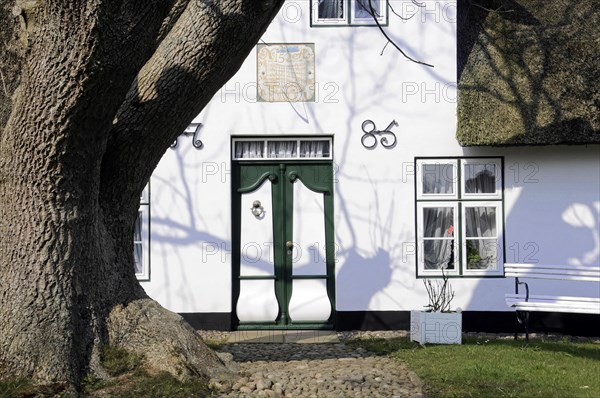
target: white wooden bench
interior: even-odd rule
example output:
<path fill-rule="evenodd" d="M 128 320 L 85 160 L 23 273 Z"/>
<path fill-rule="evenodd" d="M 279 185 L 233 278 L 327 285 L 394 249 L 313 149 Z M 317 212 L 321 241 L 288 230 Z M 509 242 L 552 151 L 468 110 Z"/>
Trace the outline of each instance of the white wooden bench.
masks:
<path fill-rule="evenodd" d="M 518 323 L 524 324 L 527 342 L 529 335 L 529 312 L 557 312 L 572 313 L 595 314 L 600 315 L 600 267 L 569 266 L 551 265 L 504 263 L 505 277 L 515 277 L 515 294 L 505 294 L 506 303 L 508 306 L 516 309 Z M 562 296 L 559 291 L 557 295 L 531 295 L 528 283 L 520 281 L 525 278 L 530 279 L 541 279 L 567 281 L 588 282 L 595 283 L 597 297 L 584 297 Z M 519 285 L 524 285 L 525 292 L 519 292 Z M 525 313 L 522 318 L 518 312 Z"/>

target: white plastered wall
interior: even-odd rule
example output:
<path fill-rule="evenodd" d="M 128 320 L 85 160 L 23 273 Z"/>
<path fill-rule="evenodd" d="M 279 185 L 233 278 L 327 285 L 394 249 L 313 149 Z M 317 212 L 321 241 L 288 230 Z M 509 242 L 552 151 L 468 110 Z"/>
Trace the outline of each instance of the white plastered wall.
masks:
<path fill-rule="evenodd" d="M 408 22 L 391 15 L 387 32 L 411 56 L 435 65 L 431 68 L 409 62 L 389 45 L 380 56 L 386 41 L 376 27 L 310 28 L 308 1 L 287 2 L 262 39 L 265 43 L 315 43 L 317 96 L 314 103 L 256 103 L 256 51 L 252 52 L 238 73 L 222 88 L 195 121 L 202 123 L 203 150 L 193 149 L 189 137 L 180 137 L 177 150 L 168 150 L 152 177 L 151 220 L 151 281 L 141 283 L 149 294 L 166 307 L 177 312 L 231 312 L 231 135 L 245 134 L 266 135 L 330 134 L 334 136 L 336 275 L 336 310 L 407 310 L 420 308 L 428 302 L 422 281 L 415 278 L 414 156 L 505 156 L 505 231 L 507 254 L 522 262 L 536 247 L 535 260 L 548 263 L 583 261 L 598 265 L 599 147 L 517 148 L 463 149 L 456 143 L 456 2 L 428 2 L 425 10 L 415 10 L 411 1 L 391 1 L 394 9 L 416 14 Z M 514 288 L 512 279 L 468 279 L 451 281 L 457 294 L 453 305 L 468 310 L 506 311 L 503 296 Z M 368 118 L 381 130 L 395 120 L 396 147 L 388 150 L 380 145 L 369 151 L 361 145 L 361 124 Z"/>

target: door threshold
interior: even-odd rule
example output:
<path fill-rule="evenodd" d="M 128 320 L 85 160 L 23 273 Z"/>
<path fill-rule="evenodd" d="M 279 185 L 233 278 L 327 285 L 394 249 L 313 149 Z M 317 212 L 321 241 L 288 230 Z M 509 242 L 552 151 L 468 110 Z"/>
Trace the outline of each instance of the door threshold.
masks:
<path fill-rule="evenodd" d="M 309 322 L 303 323 L 293 323 L 286 325 L 278 325 L 274 323 L 258 323 L 247 322 L 238 324 L 236 330 L 257 330 L 278 331 L 282 331 L 289 330 L 287 331 L 304 330 L 335 330 L 333 324 L 327 323 L 313 323 Z"/>
<path fill-rule="evenodd" d="M 340 342 L 336 331 L 332 330 L 271 330 L 239 330 L 230 333 L 227 343 L 230 344 L 239 343 L 243 344 L 254 343 L 286 343 L 309 344 L 334 344 Z"/>

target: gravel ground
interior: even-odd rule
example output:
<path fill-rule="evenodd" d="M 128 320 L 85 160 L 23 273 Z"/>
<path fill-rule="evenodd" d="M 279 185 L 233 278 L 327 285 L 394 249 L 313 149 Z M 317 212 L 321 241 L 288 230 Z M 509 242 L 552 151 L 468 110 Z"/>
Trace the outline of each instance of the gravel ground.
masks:
<path fill-rule="evenodd" d="M 313 344 L 279 343 L 255 344 L 244 343 L 224 344 L 216 350 L 230 368 L 238 372 L 240 376 L 232 386 L 213 382 L 212 387 L 220 391 L 220 397 L 331 398 L 422 397 L 422 383 L 416 374 L 408 369 L 404 363 L 388 358 L 374 355 L 361 348 L 354 349 L 342 343 L 352 338 L 405 336 L 407 332 L 344 332 L 337 335 L 342 342 L 333 344 Z M 226 332 L 202 332 L 203 338 L 214 343 L 226 343 L 228 336 Z"/>

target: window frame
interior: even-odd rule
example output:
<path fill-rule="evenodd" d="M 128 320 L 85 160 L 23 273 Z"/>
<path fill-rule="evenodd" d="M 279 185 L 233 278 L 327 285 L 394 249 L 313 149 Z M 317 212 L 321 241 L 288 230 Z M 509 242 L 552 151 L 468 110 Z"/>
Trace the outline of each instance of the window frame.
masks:
<path fill-rule="evenodd" d="M 341 0 L 345 6 L 343 10 L 343 17 L 339 18 L 327 18 L 319 19 L 318 14 L 318 8 L 319 0 L 310 0 L 310 27 L 325 27 L 344 26 L 348 26 L 349 22 L 349 0 Z"/>
<path fill-rule="evenodd" d="M 417 200 L 458 200 L 459 195 L 458 192 L 458 171 L 457 167 L 458 163 L 457 160 L 447 159 L 439 159 L 439 160 L 433 159 L 430 160 L 426 159 L 418 159 L 415 164 L 417 183 Z M 434 160 L 436 165 L 451 166 L 452 168 L 452 176 L 453 194 L 432 194 L 423 192 L 423 164 L 433 164 Z"/>
<path fill-rule="evenodd" d="M 487 201 L 464 201 L 460 203 L 461 211 L 460 210 L 461 216 L 460 224 L 463 230 L 461 233 L 461 253 L 461 263 L 463 266 L 463 275 L 468 276 L 480 276 L 497 275 L 501 270 L 502 272 L 503 263 L 502 259 L 504 254 L 502 250 L 503 246 L 499 243 L 503 237 L 502 207 L 502 203 L 499 201 Z M 465 209 L 468 207 L 494 207 L 496 210 L 495 219 L 496 217 L 496 238 L 478 237 L 468 237 L 466 231 L 466 213 Z M 476 269 L 469 270 L 467 258 L 468 253 L 467 244 L 467 240 L 494 240 L 497 250 L 496 269 L 484 269 L 480 270 Z"/>
<path fill-rule="evenodd" d="M 423 210 L 426 208 L 437 208 L 441 207 L 452 208 L 454 212 L 453 217 L 454 226 L 458 224 L 458 217 L 459 213 L 458 204 L 447 201 L 424 201 L 417 203 L 417 236 L 419 240 L 417 247 L 417 252 L 424 250 L 425 240 L 440 240 L 444 238 L 428 238 L 424 237 L 424 233 Z M 417 257 L 418 268 L 420 272 L 421 276 L 441 276 L 441 271 L 438 269 L 425 269 L 424 255 Z M 455 257 L 455 266 L 453 270 L 446 269 L 444 273 L 449 276 L 459 276 L 459 258 L 458 254 Z M 459 240 L 459 236 L 457 232 L 454 233 L 454 253 L 458 253 L 459 253 L 459 248 L 458 244 Z"/>
<path fill-rule="evenodd" d="M 138 217 L 135 222 L 134 229 L 133 245 L 134 251 L 134 263 L 135 261 L 135 244 L 141 244 L 142 248 L 142 259 L 141 263 L 142 267 L 142 272 L 135 272 L 136 278 L 140 281 L 150 281 L 150 183 L 148 183 L 143 190 L 140 196 L 140 203 L 138 211 Z M 140 233 L 141 241 L 135 241 L 135 229 L 138 223 L 140 216 L 141 218 L 141 229 Z"/>
<path fill-rule="evenodd" d="M 310 27 L 354 27 L 359 26 L 376 27 L 379 25 L 371 18 L 356 18 L 354 10 L 355 9 L 357 0 L 340 0 L 344 3 L 343 13 L 343 17 L 339 18 L 323 18 L 319 19 L 318 14 L 318 8 L 319 0 L 310 0 L 309 6 L 310 8 Z M 382 15 L 377 20 L 382 27 L 389 25 L 389 0 L 380 0 L 382 3 Z"/>
<path fill-rule="evenodd" d="M 415 188 L 415 227 L 417 244 L 416 249 L 416 278 L 441 277 L 443 272 L 439 269 L 429 270 L 424 268 L 424 243 L 426 239 L 423 235 L 424 231 L 423 209 L 429 207 L 454 207 L 454 226 L 456 265 L 454 270 L 445 270 L 444 274 L 450 277 L 504 277 L 503 262 L 505 257 L 504 218 L 504 158 L 500 156 L 482 156 L 478 157 L 415 157 L 414 162 Z M 479 239 L 466 236 L 466 211 L 467 207 L 492 207 L 496 209 L 496 238 L 482 238 L 482 239 L 494 241 L 497 247 L 497 261 L 495 269 L 476 270 L 467 268 L 467 240 Z M 495 182 L 496 190 L 493 194 L 478 194 L 466 193 L 464 177 L 465 166 L 469 164 L 494 164 L 496 168 Z M 423 186 L 424 166 L 430 164 L 452 165 L 453 194 L 429 194 L 423 192 Z"/>
<path fill-rule="evenodd" d="M 484 163 L 487 165 L 492 164 L 496 167 L 495 184 L 495 194 L 486 194 L 468 193 L 466 192 L 465 179 L 462 179 L 460 186 L 461 197 L 465 199 L 484 200 L 495 200 L 502 199 L 502 174 L 497 172 L 502 170 L 500 159 L 492 158 L 466 158 L 460 162 L 460 168 L 461 176 L 466 175 L 465 170 L 466 166 L 472 164 L 480 164 Z"/>

